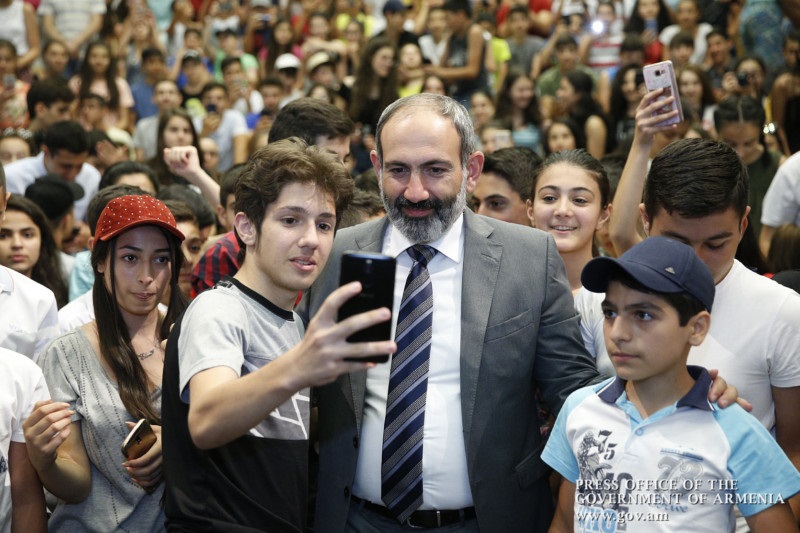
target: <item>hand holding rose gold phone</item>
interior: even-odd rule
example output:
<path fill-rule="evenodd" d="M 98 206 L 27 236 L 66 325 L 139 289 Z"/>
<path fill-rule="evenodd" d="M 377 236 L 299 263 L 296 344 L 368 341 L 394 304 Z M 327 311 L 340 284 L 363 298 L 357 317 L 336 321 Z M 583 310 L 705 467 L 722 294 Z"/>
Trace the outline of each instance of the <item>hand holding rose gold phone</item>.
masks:
<path fill-rule="evenodd" d="M 155 433 L 148 421 L 144 419 L 140 419 L 126 437 L 121 446 L 121 450 L 124 457 L 130 461 L 141 457 L 150 450 L 157 440 Z M 156 489 L 156 485 L 149 487 L 143 487 L 146 492 L 151 493 Z"/>
<path fill-rule="evenodd" d="M 664 114 L 674 110 L 678 112 L 677 115 L 658 124 L 662 126 L 673 124 L 677 124 L 683 121 L 683 115 L 674 68 L 671 61 L 664 61 L 643 67 L 643 75 L 646 88 L 648 92 L 663 88 L 662 94 L 659 96 L 659 100 L 666 99 L 673 95 L 674 99 L 671 104 L 665 106 L 660 110 L 659 114 Z"/>

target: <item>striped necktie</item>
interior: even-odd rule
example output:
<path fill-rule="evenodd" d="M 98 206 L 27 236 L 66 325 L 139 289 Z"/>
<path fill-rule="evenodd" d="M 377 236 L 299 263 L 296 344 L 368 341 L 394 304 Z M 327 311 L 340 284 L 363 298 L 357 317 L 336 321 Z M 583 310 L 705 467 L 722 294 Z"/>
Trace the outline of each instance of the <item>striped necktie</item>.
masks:
<path fill-rule="evenodd" d="M 422 443 L 432 327 L 433 299 L 432 286 L 427 268 L 428 263 L 437 252 L 434 248 L 422 245 L 415 245 L 406 250 L 414 262 L 407 278 L 399 310 L 395 338 L 397 345 L 397 351 L 392 358 L 383 440 L 381 475 L 382 485 L 382 498 L 388 509 L 403 523 L 422 503 Z"/>

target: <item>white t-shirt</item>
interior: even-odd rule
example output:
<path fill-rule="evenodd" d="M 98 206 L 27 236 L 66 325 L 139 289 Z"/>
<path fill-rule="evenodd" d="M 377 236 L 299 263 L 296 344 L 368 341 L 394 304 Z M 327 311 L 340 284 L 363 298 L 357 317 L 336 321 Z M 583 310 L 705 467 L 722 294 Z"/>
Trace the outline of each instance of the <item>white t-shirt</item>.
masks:
<path fill-rule="evenodd" d="M 50 397 L 41 369 L 32 361 L 23 355 L 0 347 L 0 533 L 9 533 L 11 529 L 11 501 L 10 478 L 8 474 L 9 449 L 11 442 L 25 443 L 22 426 L 23 421 L 30 415 L 35 402 L 49 399 Z"/>
<path fill-rule="evenodd" d="M 594 293 L 582 287 L 574 296 L 575 308 L 581 316 L 580 327 L 582 336 L 586 349 L 595 360 L 598 371 L 603 377 L 611 377 L 617 375 L 609 357 L 605 344 L 603 327 L 604 317 L 601 306 L 606 293 Z"/>
<path fill-rule="evenodd" d="M 715 299 L 712 310 L 711 328 L 703 343 L 691 349 L 688 360 L 689 364 L 719 369 L 721 376 L 730 384 L 737 387 L 739 395 L 754 404 L 752 413 L 774 436 L 775 416 L 771 387 L 786 388 L 800 386 L 800 295 L 792 290 L 753 272 L 735 260 L 732 269 L 716 287 Z"/>
<path fill-rule="evenodd" d="M 58 333 L 58 316 L 55 298 L 51 290 L 13 270 L 0 265 L 0 347 L 15 351 L 36 360 L 40 352 Z"/>
<path fill-rule="evenodd" d="M 707 45 L 706 36 L 714 29 L 710 24 L 703 22 L 698 25 L 697 31 L 694 37 L 694 51 L 690 59 L 690 62 L 697 65 L 702 65 L 705 59 Z M 682 29 L 676 23 L 663 29 L 659 36 L 659 40 L 664 46 L 668 48 L 672 39 Z"/>
<path fill-rule="evenodd" d="M 761 224 L 776 227 L 789 223 L 800 226 L 800 153 L 795 153 L 780 166 L 771 183 L 762 202 Z"/>

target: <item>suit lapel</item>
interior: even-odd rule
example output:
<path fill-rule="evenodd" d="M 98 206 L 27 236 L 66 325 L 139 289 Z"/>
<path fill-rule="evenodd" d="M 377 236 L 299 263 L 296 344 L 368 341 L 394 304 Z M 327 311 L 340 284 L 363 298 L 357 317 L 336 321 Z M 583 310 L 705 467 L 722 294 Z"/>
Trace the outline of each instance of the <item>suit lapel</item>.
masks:
<path fill-rule="evenodd" d="M 465 240 L 462 282 L 460 364 L 461 374 L 460 378 L 463 428 L 468 439 L 471 428 L 484 340 L 502 253 L 502 244 L 489 238 L 494 228 L 467 209 L 465 213 Z M 388 218 L 384 220 L 367 223 L 354 239 L 356 249 L 380 253 Z M 348 375 L 357 427 L 360 432 L 366 386 L 366 372 L 356 372 Z"/>
<path fill-rule="evenodd" d="M 494 228 L 470 211 L 465 211 L 465 237 L 461 311 L 461 374 L 460 379 L 463 428 L 466 436 L 465 443 L 469 442 L 472 421 L 485 334 L 502 256 L 502 244 L 489 238 Z"/>

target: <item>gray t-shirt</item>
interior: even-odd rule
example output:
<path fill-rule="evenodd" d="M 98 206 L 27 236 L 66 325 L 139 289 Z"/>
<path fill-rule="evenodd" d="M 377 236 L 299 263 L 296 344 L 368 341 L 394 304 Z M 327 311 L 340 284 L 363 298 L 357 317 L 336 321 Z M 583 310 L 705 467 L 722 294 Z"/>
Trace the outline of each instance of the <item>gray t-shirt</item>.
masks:
<path fill-rule="evenodd" d="M 129 430 L 125 422 L 134 420 L 122 403 L 116 383 L 109 378 L 101 364 L 99 358 L 83 332 L 79 329 L 57 338 L 41 353 L 39 361 L 53 400 L 68 403 L 76 413 L 72 418 L 73 422 L 81 422 L 81 430 L 86 450 L 91 466 L 91 487 L 88 497 L 82 502 L 70 505 L 60 500 L 48 523 L 49 531 L 128 531 L 135 532 L 164 530 L 164 513 L 159 503 L 163 492 L 163 483 L 150 496 L 140 486 L 134 483 L 122 464 L 124 460 L 120 447 Z M 152 393 L 151 400 L 157 411 L 161 409 L 161 388 Z"/>
<path fill-rule="evenodd" d="M 179 354 L 181 400 L 190 403 L 189 380 L 198 373 L 214 367 L 227 366 L 241 376 L 257 370 L 298 344 L 302 337 L 302 321 L 295 315 L 279 308 L 255 292 L 229 278 L 218 283 L 213 290 L 205 291 L 193 301 L 184 315 L 178 342 Z M 308 389 L 303 389 L 278 408 L 266 419 L 250 430 L 250 434 L 259 437 L 288 440 L 308 440 L 310 406 Z"/>

